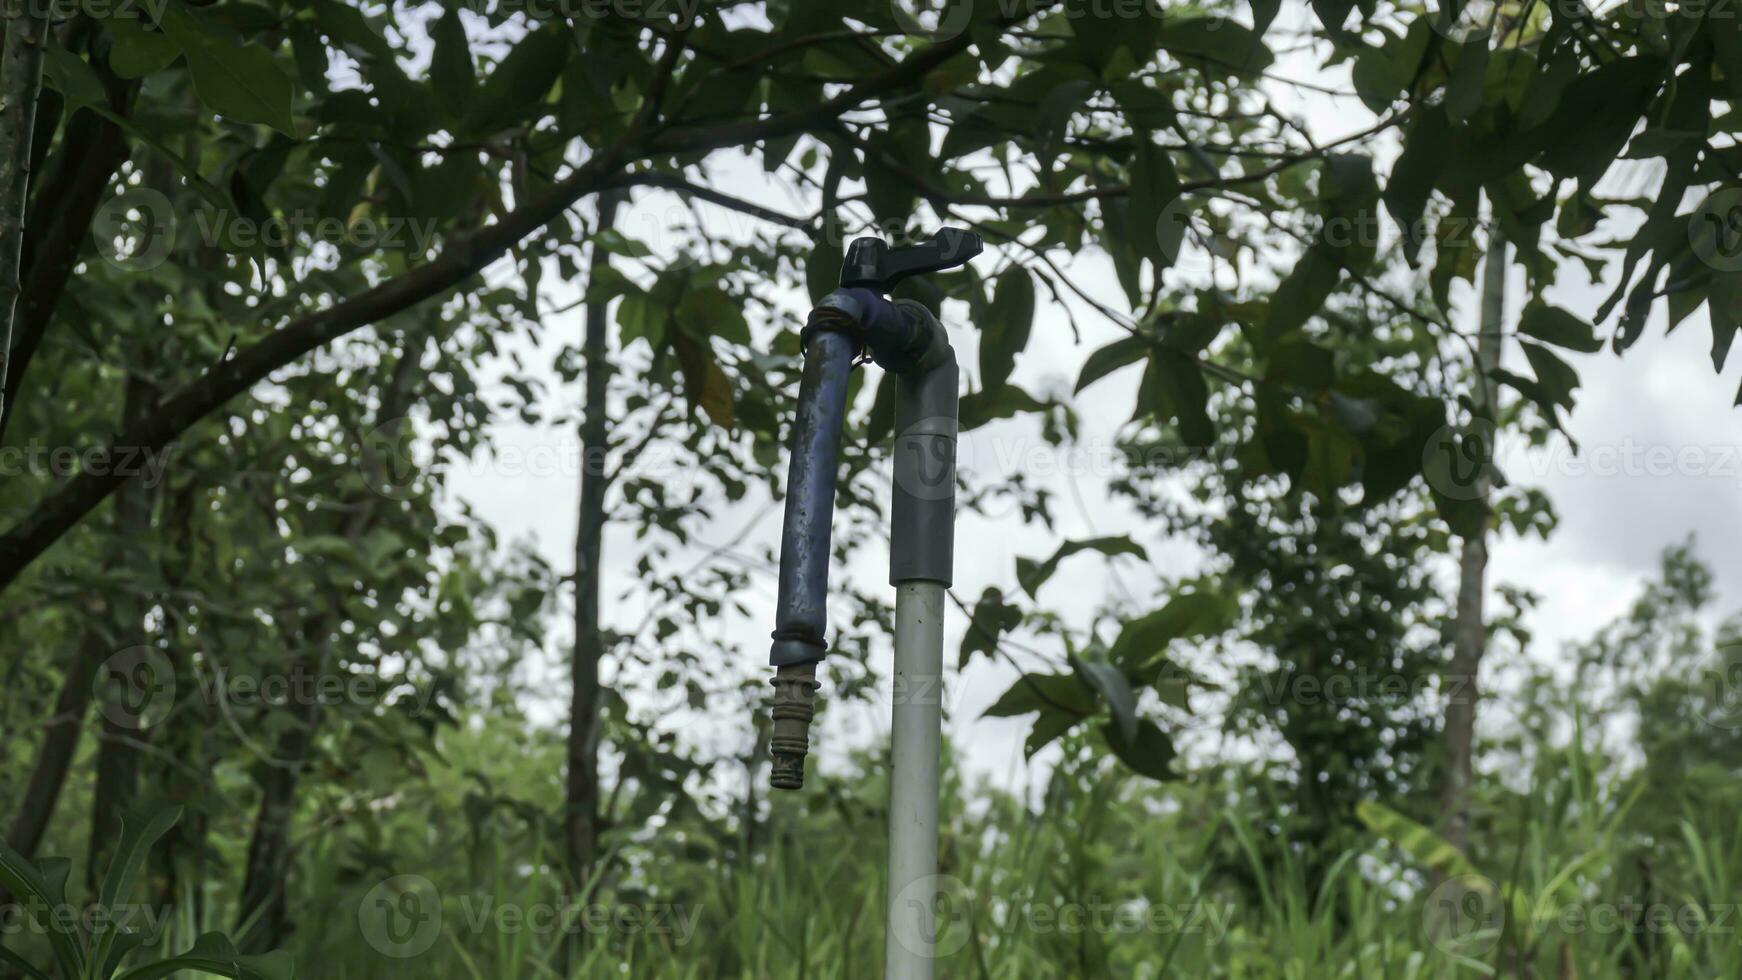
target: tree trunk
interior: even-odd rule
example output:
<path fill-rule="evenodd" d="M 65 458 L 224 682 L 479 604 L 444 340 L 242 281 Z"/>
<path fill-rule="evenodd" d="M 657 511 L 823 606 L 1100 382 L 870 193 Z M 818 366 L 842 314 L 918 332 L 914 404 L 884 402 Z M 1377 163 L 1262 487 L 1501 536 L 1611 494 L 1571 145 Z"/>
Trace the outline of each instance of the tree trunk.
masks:
<path fill-rule="evenodd" d="M 567 755 L 567 805 L 564 819 L 567 867 L 572 891 L 578 893 L 587 886 L 595 860 L 599 790 L 598 757 L 600 700 L 599 667 L 605 648 L 599 616 L 600 568 L 606 479 L 609 319 L 605 302 L 588 303 L 585 311 L 584 362 L 585 405 L 580 427 L 583 466 L 580 487 L 575 562 L 575 633 L 572 667 L 573 682 Z M 597 242 L 597 234 L 613 226 L 620 198 L 614 193 L 599 198 L 599 216 L 589 263 L 588 286 L 608 263 L 608 254 Z"/>
<path fill-rule="evenodd" d="M 290 836 L 301 772 L 308 758 L 319 720 L 314 698 L 294 699 L 288 707 L 294 721 L 273 746 L 273 758 L 267 766 L 248 852 L 238 916 L 238 929 L 244 930 L 238 946 L 246 953 L 262 953 L 281 946 L 288 931 L 288 872 L 290 860 Z M 323 660 L 318 655 L 296 657 L 289 691 L 317 690 Z M 311 636 L 307 639 L 325 648 L 324 640 Z"/>
<path fill-rule="evenodd" d="M 1440 804 L 1442 835 L 1461 851 L 1468 851 L 1470 836 L 1470 792 L 1473 776 L 1473 749 L 1479 694 L 1478 673 L 1487 638 L 1484 604 L 1488 558 L 1487 525 L 1485 521 L 1480 532 L 1461 541 L 1459 584 L 1453 634 L 1453 653 L 1445 675 L 1448 694 L 1443 733 L 1446 762 Z M 1482 434 L 1482 470 L 1477 474 L 1474 492 L 1485 509 L 1491 487 L 1487 467 L 1492 457 L 1495 415 L 1499 402 L 1488 372 L 1500 364 L 1505 316 L 1507 242 L 1496 227 L 1485 260 L 1475 366 L 1477 377 L 1472 396 L 1475 406 L 1472 428 Z"/>
<path fill-rule="evenodd" d="M 93 627 L 83 633 L 80 646 L 63 679 L 52 716 L 44 724 L 44 739 L 7 837 L 8 846 L 25 857 L 33 857 L 42 840 L 55 809 L 76 751 L 90 702 L 96 670 L 109 651 L 101 630 Z M 0 910 L 9 905 L 14 897 L 0 885 Z"/>
<path fill-rule="evenodd" d="M 93 684 L 102 719 L 99 738 L 86 876 L 93 895 L 102 879 L 113 844 L 118 841 L 121 815 L 136 799 L 141 755 L 135 743 L 149 736 L 140 700 L 150 692 L 133 687 L 137 683 L 155 684 L 148 674 L 157 665 L 130 663 L 111 665 L 106 660 Z M 117 534 L 130 550 L 126 560 L 149 578 L 149 571 L 131 550 L 139 548 L 151 533 L 153 488 L 133 479 L 123 487 L 116 500 Z M 123 647 L 143 643 L 145 610 L 137 596 L 127 593 L 117 595 L 115 622 Z M 123 427 L 150 413 L 156 399 L 156 388 L 137 374 L 127 379 L 123 408 Z M 137 676 L 142 668 L 148 676 Z"/>
<path fill-rule="evenodd" d="M 3 59 L 0 63 L 0 400 L 3 395 L 14 314 L 21 289 L 19 277 L 37 105 L 41 87 L 43 53 L 47 30 L 47 5 L 31 0 L 5 0 L 6 28 Z"/>
<path fill-rule="evenodd" d="M 290 931 L 288 881 L 293 852 L 291 836 L 301 775 L 307 765 L 321 721 L 320 699 L 313 695 L 332 666 L 336 627 L 345 617 L 341 599 L 303 621 L 301 652 L 290 664 L 292 700 L 288 706 L 293 722 L 275 743 L 266 770 L 248 850 L 238 917 L 239 945 L 245 953 L 263 953 L 282 946 Z M 385 384 L 375 424 L 381 426 L 405 414 L 421 364 L 422 341 L 406 341 L 406 347 Z M 350 516 L 338 533 L 356 547 L 379 520 L 378 497 L 366 496 L 348 509 Z"/>

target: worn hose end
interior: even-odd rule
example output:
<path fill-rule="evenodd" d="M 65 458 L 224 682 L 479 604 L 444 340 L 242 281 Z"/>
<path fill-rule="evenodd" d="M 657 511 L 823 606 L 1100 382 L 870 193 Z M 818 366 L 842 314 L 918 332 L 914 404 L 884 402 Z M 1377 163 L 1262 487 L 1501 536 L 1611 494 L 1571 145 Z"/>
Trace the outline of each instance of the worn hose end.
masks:
<path fill-rule="evenodd" d="M 775 789 L 800 790 L 804 781 L 805 759 L 809 750 L 809 730 L 815 711 L 815 698 L 819 683 L 815 677 L 817 664 L 813 662 L 780 666 L 775 677 L 771 682 L 775 689 L 775 698 L 771 713 L 773 729 L 770 739 L 770 751 L 773 759 L 771 784 Z"/>

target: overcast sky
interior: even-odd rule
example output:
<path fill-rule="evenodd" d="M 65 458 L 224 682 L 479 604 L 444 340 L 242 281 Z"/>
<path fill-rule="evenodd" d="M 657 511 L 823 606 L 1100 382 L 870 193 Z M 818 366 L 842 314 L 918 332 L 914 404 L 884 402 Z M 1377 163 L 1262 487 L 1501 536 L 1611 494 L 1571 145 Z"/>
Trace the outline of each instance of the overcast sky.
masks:
<path fill-rule="evenodd" d="M 1490 583 L 1526 586 L 1542 598 L 1528 624 L 1537 636 L 1535 655 L 1547 657 L 1627 609 L 1666 545 L 1697 535 L 1700 554 L 1716 571 L 1720 613 L 1742 606 L 1742 553 L 1728 545 L 1742 488 L 1742 410 L 1732 408 L 1742 367 L 1715 376 L 1708 357 L 1709 328 L 1703 309 L 1666 338 L 1661 315 L 1624 360 L 1609 352 L 1570 356 L 1583 382 L 1568 427 L 1582 448 L 1577 458 L 1562 444 L 1534 453 L 1503 444 L 1504 468 L 1513 483 L 1542 487 L 1561 516 L 1550 541 L 1500 536 L 1492 549 Z M 1058 532 L 1023 525 L 1018 514 L 967 515 L 958 526 L 955 593 L 970 604 L 987 585 L 1014 591 L 1014 557 L 1048 555 L 1061 539 L 1127 533 L 1150 551 L 1148 563 L 1124 557 L 1111 570 L 1099 556 L 1080 556 L 1043 593 L 1045 604 L 1081 626 L 1106 602 L 1155 603 L 1163 581 L 1190 574 L 1199 558 L 1189 545 L 1165 539 L 1108 492 L 1107 446 L 1132 407 L 1138 372 L 1131 368 L 1104 381 L 1076 400 L 1088 451 L 1064 460 L 1050 454 L 1029 420 L 995 423 L 963 437 L 962 471 L 985 477 L 1023 466 L 1035 482 L 1054 490 Z M 456 468 L 449 487 L 506 535 L 530 539 L 558 571 L 571 569 L 578 482 L 574 431 L 504 422 L 494 430 L 499 446 L 546 464 L 505 466 L 481 459 Z M 1008 668 L 983 661 L 950 684 L 949 730 L 973 771 L 1008 787 L 1030 784 L 1033 772 L 1020 761 L 1026 721 L 977 720 L 1015 675 Z M 1075 343 L 1062 310 L 1044 305 L 1013 379 L 1034 392 L 1067 395 L 1086 355 L 1121 334 L 1085 308 L 1077 311 L 1083 342 Z M 1361 103 L 1271 84 L 1276 101 L 1307 117 L 1320 144 L 1364 128 L 1375 120 Z M 754 619 L 708 625 L 740 632 L 748 655 L 732 668 L 751 678 L 766 675 L 766 636 L 773 623 L 773 576 L 761 574 L 748 600 Z M 778 541 L 780 510 L 750 500 L 700 535 L 694 556 L 737 535 L 745 521 L 762 516 L 737 551 L 753 553 Z M 813 210 L 814 202 L 753 166 L 720 159 L 713 173 L 729 177 L 733 193 L 796 213 Z M 819 737 L 825 757 L 886 732 L 887 706 L 852 712 L 826 703 Z M 607 625 L 632 626 L 638 611 L 613 602 L 638 555 L 628 528 L 612 527 L 605 540 Z M 659 230 L 687 211 L 667 195 L 639 196 L 619 226 L 659 250 Z M 1085 290 L 1120 308 L 1124 298 L 1103 255 L 1085 252 L 1068 271 Z M 1609 286 L 1590 286 L 1582 266 L 1563 267 L 1553 300 L 1581 314 L 1592 314 Z M 716 717 L 693 723 L 689 736 L 716 739 L 740 752 L 750 729 L 735 706 L 723 706 Z M 566 703 L 565 635 L 538 673 L 551 681 L 537 715 L 559 723 Z M 579 310 L 549 319 L 546 348 L 528 358 L 529 365 L 548 365 L 560 345 L 580 343 Z M 862 548 L 845 574 L 872 588 L 886 581 L 886 551 L 876 545 Z M 1342 71 L 1320 72 L 1300 54 L 1281 59 L 1273 74 L 1347 88 Z M 945 325 L 964 365 L 974 365 L 977 333 L 957 309 Z M 744 228 L 748 219 L 704 204 L 696 212 L 717 231 Z M 545 276 L 548 306 L 564 307 L 575 299 L 579 283 L 554 285 L 555 274 Z M 966 617 L 951 607 L 946 632 L 947 663 L 952 665 Z M 1474 333 L 1473 296 L 1460 285 L 1455 320 Z M 579 403 L 579 392 L 546 371 L 547 388 L 567 407 Z M 1507 312 L 1517 313 L 1523 280 L 1515 275 Z M 886 671 L 889 654 L 886 641 L 872 654 Z M 996 255 L 975 260 L 982 272 L 991 271 Z M 1180 262 L 1183 276 L 1194 268 L 1190 252 Z M 759 340 L 768 337 L 768 325 L 752 323 Z"/>

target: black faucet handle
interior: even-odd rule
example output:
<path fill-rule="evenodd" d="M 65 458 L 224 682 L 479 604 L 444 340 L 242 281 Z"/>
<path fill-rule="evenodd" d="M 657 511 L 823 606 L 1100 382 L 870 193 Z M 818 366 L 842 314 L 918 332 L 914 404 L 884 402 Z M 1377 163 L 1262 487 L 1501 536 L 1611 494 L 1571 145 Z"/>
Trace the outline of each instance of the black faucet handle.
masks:
<path fill-rule="evenodd" d="M 839 285 L 844 288 L 863 287 L 887 294 L 901 281 L 916 275 L 928 274 L 964 265 L 983 250 L 983 241 L 978 234 L 964 229 L 945 227 L 936 232 L 929 241 L 901 247 L 891 247 L 881 239 L 870 237 L 856 239 L 847 248 Z"/>

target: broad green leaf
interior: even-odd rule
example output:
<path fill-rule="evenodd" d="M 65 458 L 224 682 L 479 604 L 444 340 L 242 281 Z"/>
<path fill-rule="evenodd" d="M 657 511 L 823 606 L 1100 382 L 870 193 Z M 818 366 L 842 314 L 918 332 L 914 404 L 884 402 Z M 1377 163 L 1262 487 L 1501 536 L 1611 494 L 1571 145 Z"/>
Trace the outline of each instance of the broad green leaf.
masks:
<path fill-rule="evenodd" d="M 169 66 L 181 54 L 181 50 L 169 35 L 161 31 L 145 29 L 147 22 L 142 18 L 116 16 L 104 21 L 112 39 L 108 65 L 121 78 L 140 78 Z"/>
<path fill-rule="evenodd" d="M 1150 349 L 1150 342 L 1141 336 L 1131 335 L 1119 339 L 1091 353 L 1085 362 L 1073 392 L 1079 393 L 1090 385 L 1118 369 L 1144 360 Z"/>
<path fill-rule="evenodd" d="M 1200 67 L 1207 73 L 1218 75 L 1231 74 L 1255 74 L 1269 67 L 1275 58 L 1261 38 L 1250 29 L 1229 18 L 1217 15 L 1197 15 L 1173 16 L 1171 10 L 1163 23 L 1158 38 L 1160 45 L 1185 63 Z"/>
<path fill-rule="evenodd" d="M 453 113 L 461 112 L 476 95 L 477 83 L 470 45 L 460 15 L 460 6 L 445 6 L 441 16 L 434 21 L 430 30 L 433 49 L 429 73 L 432 85 L 437 96 Z"/>
<path fill-rule="evenodd" d="M 572 52 L 572 44 L 566 29 L 554 24 L 527 34 L 495 67 L 479 87 L 476 98 L 467 109 L 462 126 L 467 132 L 499 132 L 530 116 L 535 115 L 560 75 Z"/>
<path fill-rule="evenodd" d="M 1015 265 L 998 277 L 993 297 L 979 326 L 981 333 L 979 356 L 982 386 L 989 390 L 1004 386 L 1014 366 L 1015 356 L 1025 348 L 1030 336 L 1035 310 L 1035 294 L 1033 281 L 1027 270 Z"/>
<path fill-rule="evenodd" d="M 1030 597 L 1036 597 L 1039 590 L 1054 574 L 1063 560 L 1086 550 L 1097 551 L 1109 557 L 1120 555 L 1134 555 L 1140 558 L 1147 558 L 1145 550 L 1127 536 L 1107 536 L 1067 542 L 1043 562 L 1020 557 L 1015 560 L 1019 584 Z"/>
<path fill-rule="evenodd" d="M 1030 759 L 1046 746 L 1060 737 L 1080 723 L 1083 719 L 1071 713 L 1052 710 L 1042 710 L 1036 718 L 1024 744 L 1024 759 Z"/>
<path fill-rule="evenodd" d="M 1522 311 L 1518 329 L 1520 333 L 1553 345 L 1585 353 L 1594 353 L 1602 348 L 1602 340 L 1596 337 L 1593 327 L 1582 319 L 1556 306 L 1538 301 L 1530 304 Z"/>
<path fill-rule="evenodd" d="M 1179 778 L 1170 765 L 1178 753 L 1171 738 L 1151 721 L 1141 720 L 1136 727 L 1135 734 L 1127 739 L 1116 724 L 1110 721 L 1102 726 L 1102 733 L 1115 756 L 1129 768 L 1139 774 L 1158 781 L 1167 781 Z"/>
<path fill-rule="evenodd" d="M 166 6 L 162 22 L 165 33 L 184 53 L 200 100 L 217 113 L 238 122 L 268 125 L 293 138 L 297 136 L 290 111 L 293 93 L 291 80 L 279 67 L 271 52 L 257 44 L 239 43 L 206 24 L 180 3 Z"/>
<path fill-rule="evenodd" d="M 1139 255 L 1150 260 L 1154 268 L 1158 283 L 1161 270 L 1171 265 L 1178 252 L 1181 230 L 1166 212 L 1179 200 L 1181 187 L 1169 151 L 1155 144 L 1144 134 L 1139 134 L 1131 171 L 1127 216 L 1129 241 Z"/>
<path fill-rule="evenodd" d="M 1004 602 L 1002 593 L 998 589 L 987 587 L 973 609 L 968 627 L 964 632 L 959 655 L 959 666 L 965 666 L 975 654 L 993 655 L 999 642 L 1003 634 L 1020 626 L 1023 618 L 1020 609 Z"/>
<path fill-rule="evenodd" d="M 1107 705 L 1122 743 L 1129 744 L 1136 738 L 1138 724 L 1136 695 L 1119 669 L 1107 662 L 1071 655 L 1070 660 L 1072 668 L 1083 682 L 1098 693 Z"/>
<path fill-rule="evenodd" d="M 1426 205 L 1432 194 L 1435 184 L 1450 158 L 1451 129 L 1444 111 L 1435 107 L 1426 107 L 1417 112 L 1405 132 L 1402 152 L 1393 167 L 1383 195 L 1385 206 L 1399 226 L 1404 238 L 1406 259 L 1413 264 L 1426 238 L 1427 230 L 1423 225 Z"/>
<path fill-rule="evenodd" d="M 1486 34 L 1477 33 L 1461 45 L 1449 81 L 1443 103 L 1445 113 L 1454 123 L 1465 123 L 1473 116 L 1481 105 L 1487 74 L 1490 50 Z"/>
<path fill-rule="evenodd" d="M 1576 370 L 1544 346 L 1528 342 L 1521 342 L 1521 346 L 1536 376 L 1536 381 L 1542 394 L 1554 403 L 1570 409 L 1574 403 L 1573 391 L 1579 384 Z"/>
<path fill-rule="evenodd" d="M 1007 384 L 994 390 L 974 392 L 962 398 L 960 405 L 960 426 L 963 431 L 974 429 L 993 420 L 1010 418 L 1020 413 L 1043 411 L 1047 404 L 1013 384 Z"/>
<path fill-rule="evenodd" d="M 698 408 L 705 412 L 711 421 L 724 428 L 732 428 L 735 423 L 735 406 L 731 384 L 716 359 L 711 345 L 680 330 L 669 333 L 669 338 L 676 353 L 683 376 L 686 395 L 692 409 Z"/>
<path fill-rule="evenodd" d="M 155 810 L 135 810 L 122 817 L 120 838 L 113 851 L 99 890 L 98 905 L 112 909 L 130 900 L 134 883 L 152 846 L 179 820 L 182 812 L 179 805 Z M 105 917 L 99 921 L 93 931 L 90 944 L 92 963 L 105 963 L 118 925 Z"/>
<path fill-rule="evenodd" d="M 1356 805 L 1356 815 L 1370 830 L 1397 846 L 1419 864 L 1445 877 L 1469 876 L 1473 879 L 1486 880 L 1457 848 L 1427 827 L 1375 801 L 1362 801 Z"/>
<path fill-rule="evenodd" d="M 66 872 L 64 866 L 51 877 L 41 868 L 10 847 L 4 839 L 0 839 L 0 886 L 17 898 L 34 899 L 25 906 L 46 933 L 61 974 L 66 977 L 80 977 L 85 970 L 86 960 L 83 945 L 52 918 L 58 911 L 69 907 L 65 891 Z"/>
<path fill-rule="evenodd" d="M 61 93 L 68 109 L 93 105 L 107 105 L 107 94 L 101 81 L 86 61 L 56 44 L 52 44 L 44 49 L 44 72 L 47 80 L 53 88 Z"/>
<path fill-rule="evenodd" d="M 1173 640 L 1214 636 L 1232 627 L 1238 612 L 1238 603 L 1233 597 L 1202 591 L 1177 593 L 1161 608 L 1126 623 L 1109 651 L 1109 660 L 1128 669 L 1143 669 Z"/>
<path fill-rule="evenodd" d="M 1041 674 L 1027 673 L 1017 679 L 1007 691 L 983 714 L 987 717 L 1011 717 L 1046 711 L 1062 712 L 1082 719 L 1097 713 L 1097 706 L 1093 691 L 1075 674 Z"/>
<path fill-rule="evenodd" d="M 4 946 L 0 946 L 0 964 L 4 964 L 21 972 L 31 980 L 51 980 L 48 974 L 44 972 L 19 955 Z"/>

